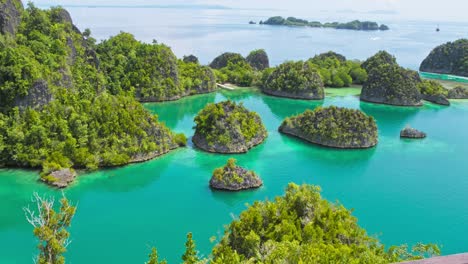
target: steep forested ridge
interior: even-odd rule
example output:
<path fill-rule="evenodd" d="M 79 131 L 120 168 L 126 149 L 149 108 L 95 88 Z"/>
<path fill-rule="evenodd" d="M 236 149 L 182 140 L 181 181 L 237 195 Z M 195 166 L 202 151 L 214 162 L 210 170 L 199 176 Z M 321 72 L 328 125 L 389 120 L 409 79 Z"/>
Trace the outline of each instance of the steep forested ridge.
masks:
<path fill-rule="evenodd" d="M 26 9 L 19 8 L 19 22 L 12 31 L 3 32 L 0 37 L 0 165 L 43 168 L 43 176 L 47 176 L 50 172 L 70 167 L 93 169 L 103 166 L 114 166 L 148 159 L 165 153 L 178 146 L 173 133 L 133 99 L 133 96 L 118 84 L 111 82 L 112 78 L 96 52 L 95 40 L 90 36 L 89 29 L 82 33 L 74 26 L 68 12 L 60 7 L 47 10 L 40 10 L 30 3 Z M 22 4 L 19 0 L 7 8 L 16 8 Z M 2 10 L 10 14 L 15 12 Z M 184 141 L 179 135 L 178 140 Z"/>

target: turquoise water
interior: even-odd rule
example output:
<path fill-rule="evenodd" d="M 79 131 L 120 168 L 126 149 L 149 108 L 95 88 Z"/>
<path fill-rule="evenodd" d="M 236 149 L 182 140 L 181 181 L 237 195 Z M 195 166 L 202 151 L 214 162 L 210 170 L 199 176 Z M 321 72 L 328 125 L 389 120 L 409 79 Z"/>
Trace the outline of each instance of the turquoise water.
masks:
<path fill-rule="evenodd" d="M 280 195 L 289 182 L 316 184 L 322 187 L 324 196 L 331 201 L 340 200 L 347 208 L 352 208 L 360 223 L 370 234 L 378 236 L 385 244 L 432 242 L 440 244 L 444 254 L 448 254 L 468 251 L 468 142 L 466 138 L 468 131 L 468 101 L 452 101 L 452 106 L 444 107 L 427 104 L 420 108 L 404 108 L 361 103 L 354 88 L 349 93 L 333 91 L 334 96 L 329 96 L 322 102 L 298 101 L 265 96 L 251 90 L 227 91 L 185 98 L 180 101 L 145 105 L 149 110 L 157 114 L 173 130 L 193 135 L 193 118 L 200 109 L 208 103 L 229 99 L 243 102 L 246 107 L 259 113 L 270 133 L 265 143 L 242 155 L 234 155 L 241 165 L 256 171 L 264 179 L 264 186 L 258 190 L 239 193 L 214 192 L 207 186 L 213 169 L 220 166 L 231 156 L 204 153 L 189 146 L 149 162 L 81 175 L 75 184 L 65 191 L 69 198 L 78 203 L 78 210 L 71 229 L 72 240 L 66 259 L 72 263 L 143 263 L 152 245 L 157 246 L 160 254 L 172 263 L 178 263 L 183 252 L 186 232 L 192 231 L 202 255 L 208 255 L 213 244 L 208 239 L 221 236 L 224 225 L 246 208 L 244 204 Z M 281 119 L 319 105 L 335 105 L 361 109 L 376 118 L 379 129 L 379 144 L 375 149 L 346 151 L 317 147 L 277 133 Z M 33 192 L 60 194 L 36 182 L 37 172 L 18 170 L 0 170 L 0 263 L 31 263 L 35 244 L 31 228 L 26 222 L 21 208 L 27 205 Z M 428 133 L 428 139 L 412 141 L 399 139 L 399 132 L 407 123 Z"/>

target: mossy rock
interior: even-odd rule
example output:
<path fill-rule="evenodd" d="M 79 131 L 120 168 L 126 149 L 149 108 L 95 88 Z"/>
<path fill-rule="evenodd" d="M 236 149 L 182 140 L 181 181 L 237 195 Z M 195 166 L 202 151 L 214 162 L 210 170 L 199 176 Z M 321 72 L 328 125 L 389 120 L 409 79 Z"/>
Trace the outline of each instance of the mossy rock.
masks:
<path fill-rule="evenodd" d="M 231 101 L 225 101 L 220 103 L 207 105 L 195 118 L 195 133 L 192 140 L 197 147 L 209 152 L 222 153 L 245 153 L 251 148 L 262 143 L 267 136 L 267 132 L 259 115 L 246 109 L 242 104 L 237 104 Z"/>
<path fill-rule="evenodd" d="M 324 85 L 320 76 L 316 69 L 308 62 L 299 61 L 297 62 L 287 62 L 280 65 L 273 70 L 266 79 L 261 90 L 266 94 L 282 97 L 292 98 L 297 99 L 318 100 L 324 99 Z"/>
<path fill-rule="evenodd" d="M 376 123 L 373 117 L 365 115 L 362 111 L 358 110 L 337 107 L 332 106 L 325 108 L 319 107 L 314 110 L 306 110 L 304 113 L 285 119 L 279 129 L 279 131 L 285 134 L 297 137 L 312 143 L 328 147 L 348 149 L 367 148 L 375 146 L 378 142 L 378 131 Z"/>
<path fill-rule="evenodd" d="M 214 170 L 213 175 L 210 181 L 210 187 L 218 190 L 239 191 L 249 189 L 259 188 L 263 185 L 262 181 L 254 171 L 251 171 L 236 165 L 236 159 L 231 158 L 224 167 L 221 167 Z"/>

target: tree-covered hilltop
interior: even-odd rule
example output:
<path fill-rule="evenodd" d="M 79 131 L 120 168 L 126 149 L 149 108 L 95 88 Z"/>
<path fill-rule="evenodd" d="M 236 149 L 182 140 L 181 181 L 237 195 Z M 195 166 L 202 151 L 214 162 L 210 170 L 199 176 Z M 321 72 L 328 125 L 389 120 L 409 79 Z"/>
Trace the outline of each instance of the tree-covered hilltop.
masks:
<path fill-rule="evenodd" d="M 71 18 L 67 11 L 61 8 L 52 8 L 48 10 L 39 10 L 31 2 L 25 10 L 21 9 L 20 22 L 13 31 L 0 34 L 0 165 L 43 168 L 43 177 L 48 181 L 55 181 L 48 174 L 66 168 L 79 168 L 94 169 L 105 166 L 112 166 L 146 160 L 165 153 L 183 143 L 185 139 L 183 135 L 177 136 L 147 111 L 127 93 L 123 92 L 114 95 L 108 92 L 110 86 L 117 90 L 119 87 L 108 82 L 109 78 L 101 69 L 101 63 L 95 51 L 95 42 L 88 29 L 82 34 L 73 24 Z M 21 5 L 21 1 L 14 1 L 10 8 Z M 3 11 L 10 14 L 15 12 Z"/>
<path fill-rule="evenodd" d="M 267 94 L 276 96 L 293 98 L 304 99 L 320 100 L 324 98 L 323 82 L 316 68 L 312 63 L 302 61 L 294 62 L 286 62 L 274 68 L 264 72 L 261 87 L 262 91 Z"/>
<path fill-rule="evenodd" d="M 375 30 L 389 30 L 389 27 L 383 24 L 379 25 L 378 23 L 371 21 L 363 21 L 355 20 L 350 22 L 344 23 L 335 22 L 329 23 L 323 23 L 316 21 L 308 21 L 304 19 L 301 19 L 293 17 L 284 18 L 280 16 L 269 17 L 266 21 L 261 21 L 260 24 L 271 25 L 294 26 L 322 27 L 327 28 L 345 29 L 352 30 L 362 30 L 366 31 Z"/>
<path fill-rule="evenodd" d="M 233 191 L 239 191 L 247 189 L 251 189 L 260 187 L 263 183 L 262 181 L 254 171 L 251 171 L 241 167 L 236 164 L 236 159 L 230 158 L 225 166 L 218 168 L 214 170 L 213 175 L 210 181 L 210 186 L 215 189 Z"/>
<path fill-rule="evenodd" d="M 246 59 L 240 53 L 225 52 L 214 59 L 209 66 L 215 70 L 216 78 L 219 83 L 229 83 L 244 87 L 248 87 L 252 86 L 260 74 L 260 71 L 267 69 L 269 66 L 269 59 L 267 53 L 262 49 L 252 51 Z"/>
<path fill-rule="evenodd" d="M 364 83 L 360 97 L 362 101 L 394 105 L 407 106 L 418 106 L 422 105 L 420 93 L 417 86 L 421 80 L 418 73 L 401 67 L 397 63 L 395 58 L 385 51 L 381 51 L 371 57 L 362 64 L 362 67 L 367 71 L 368 75 L 367 81 Z"/>
<path fill-rule="evenodd" d="M 423 61 L 420 66 L 420 71 L 425 72 L 429 72 L 443 74 L 449 74 L 461 76 L 468 77 L 468 39 L 460 39 L 453 42 L 448 42 L 433 49 L 427 57 Z"/>
<path fill-rule="evenodd" d="M 367 79 L 367 73 L 361 66 L 360 62 L 347 60 L 345 56 L 331 51 L 317 55 L 310 59 L 308 61 L 315 65 L 320 75 L 325 86 L 338 88 L 341 87 L 348 87 L 352 84 L 363 84 Z"/>
<path fill-rule="evenodd" d="M 128 33 L 121 32 L 121 33 L 106 40 L 97 45 L 97 51 L 101 60 L 101 67 L 106 74 L 108 88 L 113 94 L 117 94 L 123 91 L 132 91 L 137 99 L 144 102 L 175 100 L 185 96 L 193 94 L 210 92 L 216 89 L 215 81 L 213 72 L 207 67 L 199 65 L 198 62 L 190 61 L 178 60 L 169 47 L 163 44 L 158 44 L 154 41 L 150 44 L 137 41 L 134 36 Z"/>
<path fill-rule="evenodd" d="M 270 67 L 268 55 L 264 49 L 259 49 L 257 50 L 251 51 L 247 57 L 246 58 L 247 62 L 256 70 L 260 70 L 260 71 Z"/>
<path fill-rule="evenodd" d="M 367 148 L 375 146 L 378 141 L 378 132 L 376 123 L 373 117 L 365 115 L 362 111 L 358 110 L 337 107 L 333 106 L 325 108 L 319 107 L 313 110 L 307 110 L 303 113 L 296 116 L 290 117 L 285 119 L 279 129 L 280 132 L 300 138 L 309 142 L 325 146 L 339 148 Z"/>
<path fill-rule="evenodd" d="M 416 244 L 409 252 L 406 245 L 400 246 L 391 246 L 386 249 L 377 239 L 368 235 L 365 230 L 358 225 L 357 220 L 348 209 L 337 203 L 330 203 L 321 197 L 319 186 L 289 184 L 286 190 L 286 194 L 271 201 L 256 202 L 241 213 L 238 219 L 232 221 L 226 229 L 224 237 L 213 249 L 212 253 L 213 257 L 210 263 L 335 263 L 391 263 L 422 258 L 440 254 L 439 248 L 435 245 Z"/>
<path fill-rule="evenodd" d="M 192 140 L 196 146 L 208 152 L 227 153 L 242 153 L 246 152 L 251 148 L 262 143 L 267 136 L 267 132 L 259 115 L 246 109 L 242 104 L 237 104 L 231 101 L 226 101 L 215 104 L 209 104 L 203 108 L 195 118 L 195 133 Z"/>

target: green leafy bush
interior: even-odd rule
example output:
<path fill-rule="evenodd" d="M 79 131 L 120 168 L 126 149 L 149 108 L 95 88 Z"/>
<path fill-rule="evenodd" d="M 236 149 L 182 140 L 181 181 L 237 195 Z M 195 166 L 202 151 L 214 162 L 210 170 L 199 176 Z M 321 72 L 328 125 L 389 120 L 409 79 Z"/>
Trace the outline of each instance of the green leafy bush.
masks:
<path fill-rule="evenodd" d="M 370 236 L 358 225 L 357 220 L 348 209 L 337 203 L 330 203 L 321 197 L 319 187 L 308 185 L 299 186 L 290 183 L 286 190 L 286 194 L 271 201 L 256 202 L 241 213 L 238 219 L 232 221 L 226 229 L 225 235 L 212 252 L 213 258 L 211 263 L 334 263 L 391 263 L 422 258 L 440 254 L 439 248 L 432 244 L 425 245 L 417 244 L 409 252 L 406 245 L 400 246 L 392 246 L 387 249 L 375 238 Z"/>

